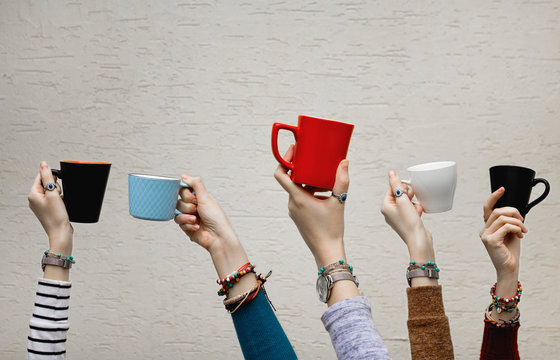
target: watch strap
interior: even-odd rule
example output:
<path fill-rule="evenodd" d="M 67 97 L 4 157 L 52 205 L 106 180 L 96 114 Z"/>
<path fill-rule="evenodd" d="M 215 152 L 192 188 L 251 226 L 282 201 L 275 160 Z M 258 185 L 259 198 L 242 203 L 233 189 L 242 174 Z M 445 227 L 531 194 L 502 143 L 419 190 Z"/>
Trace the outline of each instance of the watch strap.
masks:
<path fill-rule="evenodd" d="M 431 268 L 424 268 L 426 269 L 421 269 L 407 270 L 407 271 L 406 275 L 409 286 L 411 286 L 411 282 L 412 278 L 419 277 L 426 277 L 434 279 L 439 279 L 439 272 L 435 270 L 437 269 Z"/>
<path fill-rule="evenodd" d="M 44 255 L 42 259 L 41 265 L 44 272 L 46 265 L 53 265 L 62 267 L 66 269 L 71 269 L 73 264 L 72 260 L 69 260 L 65 258 L 58 258 L 50 257 L 46 255 Z"/>

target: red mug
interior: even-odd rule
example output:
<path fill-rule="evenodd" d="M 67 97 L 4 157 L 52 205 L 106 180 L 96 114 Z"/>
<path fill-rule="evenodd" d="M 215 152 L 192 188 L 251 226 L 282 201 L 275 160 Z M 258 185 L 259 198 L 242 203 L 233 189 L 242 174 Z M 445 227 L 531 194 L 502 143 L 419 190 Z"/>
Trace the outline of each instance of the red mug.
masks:
<path fill-rule="evenodd" d="M 332 191 L 335 181 L 337 168 L 340 162 L 346 158 L 347 153 L 354 125 L 335 121 L 300 115 L 298 119 L 298 127 L 279 123 L 273 123 L 271 140 L 273 153 L 278 162 L 291 171 L 291 178 L 294 182 Z M 282 129 L 290 131 L 294 134 L 295 140 L 294 156 L 291 163 L 284 160 L 280 155 L 278 149 L 278 132 Z"/>

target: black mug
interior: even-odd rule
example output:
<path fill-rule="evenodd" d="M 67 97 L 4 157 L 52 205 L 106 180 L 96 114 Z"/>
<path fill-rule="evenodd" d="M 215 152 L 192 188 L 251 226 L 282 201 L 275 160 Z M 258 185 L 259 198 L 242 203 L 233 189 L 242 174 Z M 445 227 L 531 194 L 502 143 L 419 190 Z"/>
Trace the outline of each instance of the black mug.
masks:
<path fill-rule="evenodd" d="M 535 171 L 531 169 L 517 166 L 500 165 L 489 168 L 490 173 L 491 189 L 493 192 L 503 186 L 505 188 L 505 192 L 495 205 L 495 208 L 510 206 L 517 208 L 523 217 L 528 213 L 530 209 L 545 199 L 549 193 L 550 187 L 548 181 L 542 178 L 535 178 Z M 541 196 L 529 203 L 532 188 L 539 183 L 544 183 L 545 189 Z"/>
<path fill-rule="evenodd" d="M 110 163 L 100 162 L 76 161 L 60 161 L 60 170 L 52 169 L 52 174 L 62 180 L 63 199 L 69 218 L 70 222 L 89 223 L 93 223 L 98 222 L 111 165 Z"/>

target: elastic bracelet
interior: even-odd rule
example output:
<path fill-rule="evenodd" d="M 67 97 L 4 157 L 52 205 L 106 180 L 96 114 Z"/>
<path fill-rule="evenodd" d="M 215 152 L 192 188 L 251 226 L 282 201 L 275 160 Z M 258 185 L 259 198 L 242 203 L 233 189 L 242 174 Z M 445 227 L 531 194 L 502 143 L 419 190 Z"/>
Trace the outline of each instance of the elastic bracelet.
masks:
<path fill-rule="evenodd" d="M 503 311 L 509 312 L 513 312 L 513 310 L 517 308 L 519 302 L 522 294 L 522 286 L 519 280 L 518 283 L 517 294 L 511 298 L 505 298 L 496 296 L 496 292 L 497 282 L 491 287 L 490 292 L 492 299 L 493 304 L 499 314 Z"/>
<path fill-rule="evenodd" d="M 255 266 L 249 262 L 243 265 L 236 271 L 230 274 L 222 279 L 217 279 L 217 283 L 222 286 L 218 292 L 218 295 L 221 296 L 226 295 L 229 290 L 233 287 L 235 283 L 239 281 L 241 277 L 249 273 L 254 271 Z"/>
<path fill-rule="evenodd" d="M 519 324 L 520 316 L 520 310 L 516 307 L 514 311 L 514 315 L 511 320 L 507 320 L 499 319 L 497 320 L 492 317 L 492 311 L 494 307 L 494 303 L 491 303 L 487 308 L 485 312 L 485 323 L 489 323 L 499 328 L 509 327 L 513 327 Z"/>
<path fill-rule="evenodd" d="M 349 271 L 352 275 L 353 273 L 353 266 L 346 264 L 342 258 L 338 262 L 332 263 L 320 268 L 318 272 L 318 275 L 323 275 L 323 274 L 327 275 L 334 272 L 341 271 Z"/>
<path fill-rule="evenodd" d="M 62 267 L 66 269 L 71 269 L 73 264 L 75 264 L 75 260 L 74 260 L 73 256 L 64 256 L 59 253 L 57 254 L 51 253 L 48 249 L 44 251 L 41 263 L 42 270 L 45 270 L 46 265 L 51 265 L 58 266 Z"/>

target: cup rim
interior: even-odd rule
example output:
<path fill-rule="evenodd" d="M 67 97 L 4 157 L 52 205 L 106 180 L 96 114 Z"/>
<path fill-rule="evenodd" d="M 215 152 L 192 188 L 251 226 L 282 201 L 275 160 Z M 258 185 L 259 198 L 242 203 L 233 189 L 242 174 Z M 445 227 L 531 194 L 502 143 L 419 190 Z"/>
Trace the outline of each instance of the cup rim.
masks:
<path fill-rule="evenodd" d="M 354 127 L 354 124 L 343 122 L 335 120 L 328 119 L 312 116 L 301 114 L 299 115 L 298 116 L 298 121 L 302 118 L 308 118 L 316 120 L 320 120 L 330 122 Z"/>
<path fill-rule="evenodd" d="M 65 163 L 82 164 L 88 164 L 95 165 L 93 164 L 104 165 L 110 165 L 112 164 L 107 162 L 91 161 L 72 160 L 63 160 L 59 162 L 61 163 Z"/>
<path fill-rule="evenodd" d="M 147 179 L 160 180 L 181 181 L 179 180 L 181 179 L 172 177 L 157 175 L 146 174 L 136 173 L 129 173 L 128 176 L 143 178 Z"/>
<path fill-rule="evenodd" d="M 507 168 L 513 168 L 526 171 L 530 171 L 536 174 L 536 171 L 530 168 L 525 167 L 516 165 L 497 165 L 490 167 L 489 170 L 492 171 L 492 169 Z"/>
<path fill-rule="evenodd" d="M 443 169 L 451 167 L 456 166 L 456 162 L 447 160 L 445 161 L 441 161 L 431 162 L 420 164 L 415 165 L 408 168 L 407 171 L 427 171 Z"/>

